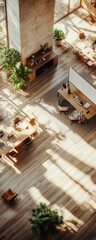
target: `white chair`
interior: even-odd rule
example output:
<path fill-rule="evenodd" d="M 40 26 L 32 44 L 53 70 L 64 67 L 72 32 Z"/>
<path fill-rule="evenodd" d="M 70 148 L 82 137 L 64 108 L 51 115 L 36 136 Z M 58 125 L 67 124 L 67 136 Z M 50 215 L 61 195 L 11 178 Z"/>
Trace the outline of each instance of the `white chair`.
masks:
<path fill-rule="evenodd" d="M 69 115 L 69 120 L 70 118 L 71 122 L 75 121 L 75 122 L 79 121 L 79 123 L 83 122 L 85 119 L 81 112 L 77 111 L 79 110 L 75 110 Z"/>

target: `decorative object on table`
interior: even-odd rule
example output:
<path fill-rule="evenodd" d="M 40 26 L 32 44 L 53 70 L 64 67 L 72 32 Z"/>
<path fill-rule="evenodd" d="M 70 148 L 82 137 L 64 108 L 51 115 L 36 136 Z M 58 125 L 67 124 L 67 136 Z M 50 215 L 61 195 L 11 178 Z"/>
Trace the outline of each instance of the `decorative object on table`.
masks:
<path fill-rule="evenodd" d="M 8 203 L 11 202 L 17 195 L 17 194 L 12 192 L 10 188 L 1 195 L 3 199 L 4 198 Z"/>
<path fill-rule="evenodd" d="M 71 94 L 70 85 L 68 80 L 68 86 L 67 84 L 68 88 L 68 94 Z"/>
<path fill-rule="evenodd" d="M 61 45 L 63 39 L 64 40 L 66 37 L 63 31 L 56 28 L 54 31 L 53 36 L 54 42 L 55 40 L 56 45 Z"/>
<path fill-rule="evenodd" d="M 48 48 L 48 43 L 46 43 L 43 48 L 44 49 L 44 53 Z"/>
<path fill-rule="evenodd" d="M 10 143 L 10 141 L 8 139 L 6 142 L 6 145 L 9 145 Z"/>
<path fill-rule="evenodd" d="M 82 107 L 83 103 L 83 102 L 79 99 L 78 99 L 77 103 L 81 105 Z"/>
<path fill-rule="evenodd" d="M 84 106 L 86 109 L 90 107 L 90 104 L 88 102 L 84 104 Z"/>
<path fill-rule="evenodd" d="M 86 38 L 86 35 L 83 33 L 85 32 L 79 34 L 79 38 L 82 40 Z"/>
<path fill-rule="evenodd" d="M 62 87 L 65 89 L 66 89 L 66 84 L 64 82 Z"/>
<path fill-rule="evenodd" d="M 4 136 L 4 133 L 1 129 L 0 132 L 0 138 Z"/>
<path fill-rule="evenodd" d="M 54 234 L 58 232 L 57 226 L 59 226 L 64 223 L 63 216 L 61 216 L 58 214 L 58 210 L 56 209 L 52 210 L 44 203 L 40 203 L 38 207 L 37 205 L 37 208 L 33 208 L 32 211 L 32 216 L 29 220 L 32 226 L 31 230 L 35 233 L 39 233 L 42 237 L 43 234 L 45 237 L 44 239 L 46 239 L 48 233 Z"/>
<path fill-rule="evenodd" d="M 8 139 L 10 139 L 14 137 L 14 132 L 13 131 L 8 134 Z"/>
<path fill-rule="evenodd" d="M 4 142 L 0 142 L 0 148 L 4 147 L 5 145 L 5 143 Z"/>

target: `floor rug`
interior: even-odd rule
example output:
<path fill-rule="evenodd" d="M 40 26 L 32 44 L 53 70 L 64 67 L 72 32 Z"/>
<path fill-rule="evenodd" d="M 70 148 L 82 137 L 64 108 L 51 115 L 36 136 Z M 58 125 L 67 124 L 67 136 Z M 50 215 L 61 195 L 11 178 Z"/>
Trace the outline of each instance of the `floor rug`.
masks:
<path fill-rule="evenodd" d="M 36 100 L 35 99 L 35 104 L 38 104 L 39 108 L 45 113 L 48 118 L 56 124 L 62 133 L 63 133 L 70 138 L 75 143 L 79 142 L 79 141 L 92 131 L 96 126 L 96 116 L 89 120 L 89 122 L 85 121 L 84 123 L 77 123 L 73 122 L 72 125 L 69 118 L 69 114 L 74 110 L 74 108 L 71 104 L 67 103 L 69 104 L 69 110 L 67 114 L 66 112 L 66 116 L 64 113 L 60 114 L 59 113 L 57 102 L 57 91 L 61 86 L 62 88 L 63 83 L 65 83 L 69 80 L 68 79 L 67 77 L 63 82 L 60 82 L 60 83 L 50 90 L 40 98 Z"/>

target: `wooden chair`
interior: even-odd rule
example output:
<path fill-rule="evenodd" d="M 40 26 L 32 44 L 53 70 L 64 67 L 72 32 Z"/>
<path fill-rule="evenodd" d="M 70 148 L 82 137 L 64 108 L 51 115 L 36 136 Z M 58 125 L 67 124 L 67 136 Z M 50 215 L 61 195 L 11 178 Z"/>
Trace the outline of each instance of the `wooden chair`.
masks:
<path fill-rule="evenodd" d="M 15 150 L 13 150 L 9 152 L 9 155 L 13 157 L 17 156 L 18 154 L 19 153 Z"/>
<path fill-rule="evenodd" d="M 17 161 L 16 156 L 18 156 L 18 153 L 15 149 L 11 151 L 6 154 L 6 157 L 10 159 L 11 161 L 16 162 Z"/>
<path fill-rule="evenodd" d="M 2 194 L 1 197 L 5 199 L 8 203 L 12 201 L 17 195 L 17 194 L 12 192 L 10 188 Z"/>
<path fill-rule="evenodd" d="M 25 143 L 28 147 L 32 142 L 32 139 L 29 137 L 24 140 L 24 145 Z"/>
<path fill-rule="evenodd" d="M 57 103 L 60 115 L 62 113 L 66 114 L 67 111 L 68 113 L 69 107 L 69 106 L 65 104 L 63 107 L 63 103 L 62 105 L 63 101 L 60 102 L 60 99 L 58 99 Z"/>
<path fill-rule="evenodd" d="M 86 38 L 86 36 L 83 32 L 79 34 L 79 38 L 82 40 Z"/>
<path fill-rule="evenodd" d="M 16 124 L 21 121 L 19 117 L 17 117 L 14 121 L 14 127 L 16 130 Z"/>
<path fill-rule="evenodd" d="M 32 118 L 29 123 L 34 127 L 36 131 L 35 131 L 34 135 L 38 134 L 37 133 L 38 125 L 37 124 L 37 120 L 34 118 Z"/>
<path fill-rule="evenodd" d="M 37 119 L 33 118 L 30 120 L 30 124 L 33 126 L 37 125 L 36 124 L 36 120 Z"/>
<path fill-rule="evenodd" d="M 84 122 L 85 119 L 83 115 L 81 115 L 81 114 L 78 110 L 74 110 L 69 116 L 70 121 L 71 119 L 71 125 L 74 121 L 77 122 L 79 121 L 79 123 Z"/>

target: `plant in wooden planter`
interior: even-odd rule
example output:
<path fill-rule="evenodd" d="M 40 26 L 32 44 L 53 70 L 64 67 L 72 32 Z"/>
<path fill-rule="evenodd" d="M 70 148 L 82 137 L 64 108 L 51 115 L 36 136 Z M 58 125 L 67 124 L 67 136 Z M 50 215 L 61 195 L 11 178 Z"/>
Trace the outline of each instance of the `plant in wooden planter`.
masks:
<path fill-rule="evenodd" d="M 11 74 L 14 70 L 14 68 L 19 61 L 21 60 L 20 53 L 16 50 L 13 48 L 11 48 L 5 47 L 1 49 L 0 54 L 0 64 L 4 71 L 7 73 Z"/>
<path fill-rule="evenodd" d="M 63 31 L 56 28 L 54 31 L 53 38 L 55 41 L 56 45 L 61 45 L 62 40 L 66 38 L 65 35 Z"/>
<path fill-rule="evenodd" d="M 33 208 L 32 211 L 32 218 L 29 219 L 29 220 L 32 225 L 32 229 L 31 227 L 32 232 L 39 233 L 40 235 L 44 235 L 49 233 L 53 234 L 57 232 L 58 232 L 57 226 L 61 225 L 62 223 L 63 225 L 63 217 L 58 215 L 58 213 L 57 209 L 53 210 L 52 210 L 44 203 L 40 203 L 38 207 L 37 208 Z"/>
<path fill-rule="evenodd" d="M 9 79 L 9 81 L 11 81 L 14 86 L 15 90 L 19 90 L 20 89 L 24 86 L 29 84 L 30 80 L 28 76 L 28 74 L 32 73 L 33 71 L 32 69 L 28 69 L 26 65 L 25 67 L 21 62 L 20 64 L 17 65 L 19 66 L 14 67 L 14 69 L 13 73 Z"/>

